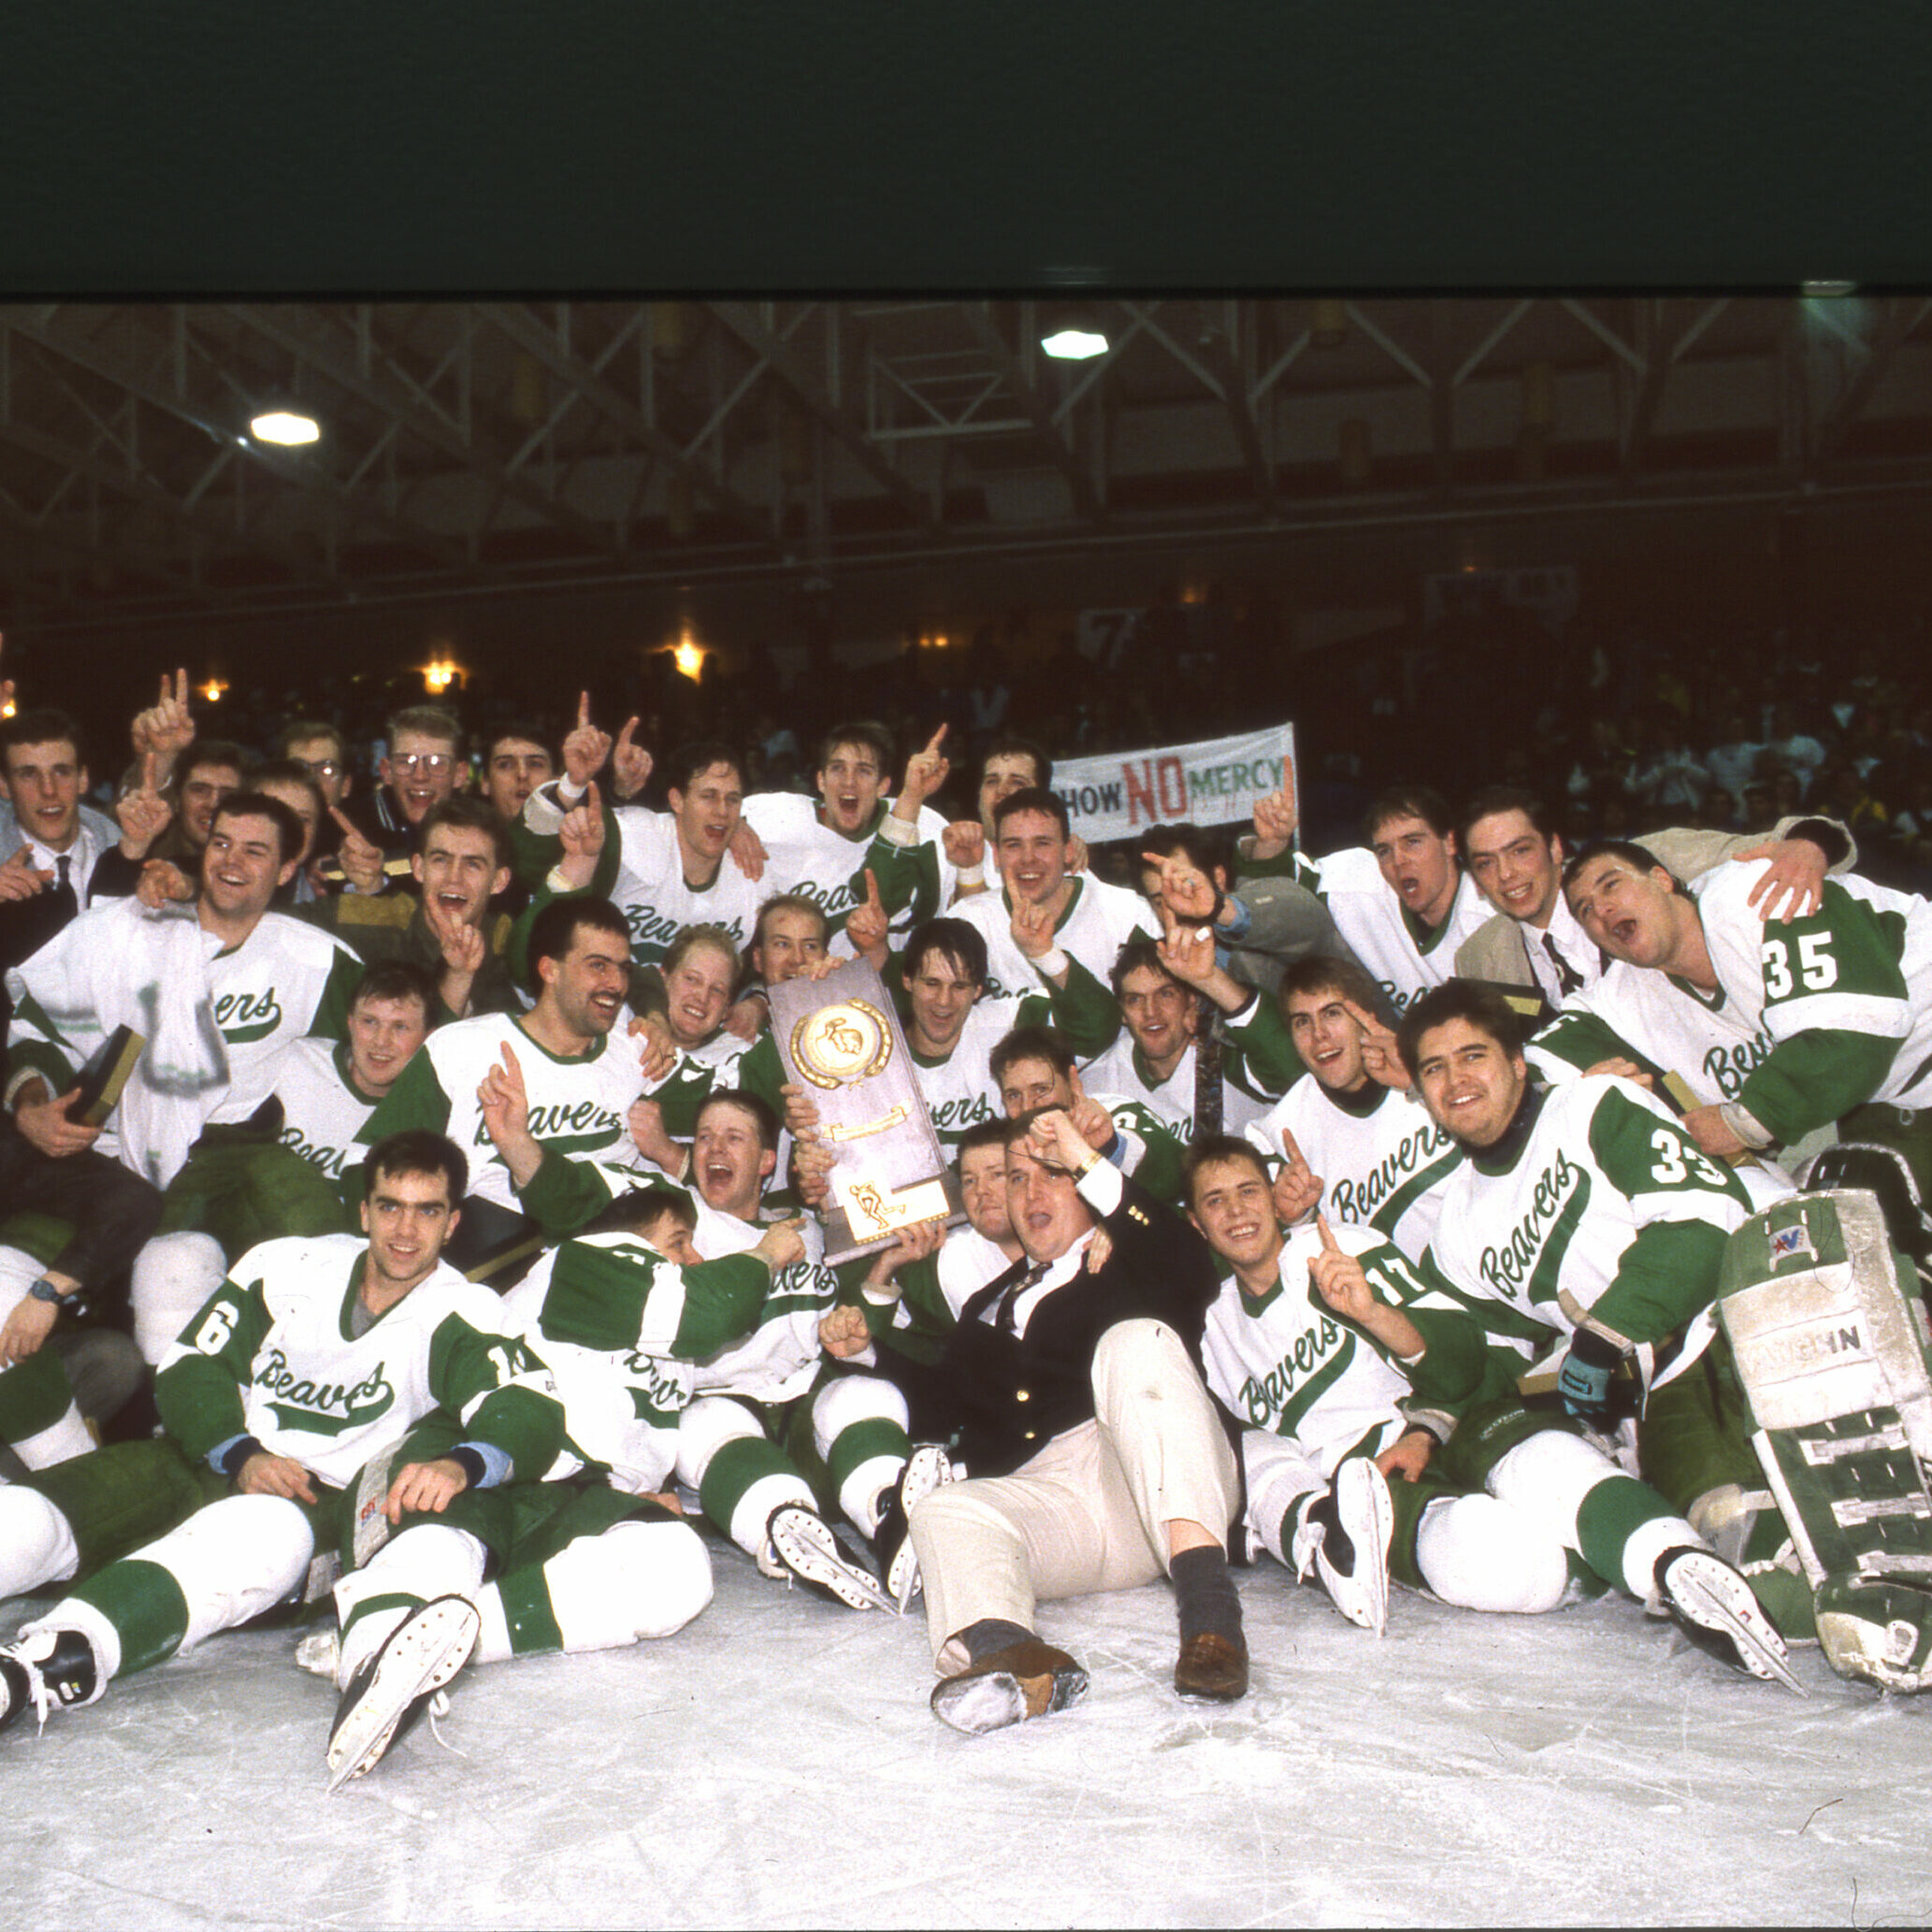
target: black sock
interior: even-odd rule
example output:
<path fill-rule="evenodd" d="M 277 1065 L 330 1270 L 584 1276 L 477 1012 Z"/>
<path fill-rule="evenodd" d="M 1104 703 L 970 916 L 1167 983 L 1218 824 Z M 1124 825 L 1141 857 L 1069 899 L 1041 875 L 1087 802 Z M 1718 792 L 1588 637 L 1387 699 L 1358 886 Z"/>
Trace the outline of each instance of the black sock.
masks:
<path fill-rule="evenodd" d="M 1170 1573 L 1175 1594 L 1179 1631 L 1183 1642 L 1198 1635 L 1214 1634 L 1238 1644 L 1243 1639 L 1241 1603 L 1223 1551 L 1217 1546 L 1205 1545 L 1183 1550 L 1172 1559 Z"/>
<path fill-rule="evenodd" d="M 1034 1633 L 1011 1622 L 989 1618 L 977 1621 L 956 1633 L 955 1640 L 962 1644 L 974 1663 L 1016 1644 L 1034 1640 Z"/>

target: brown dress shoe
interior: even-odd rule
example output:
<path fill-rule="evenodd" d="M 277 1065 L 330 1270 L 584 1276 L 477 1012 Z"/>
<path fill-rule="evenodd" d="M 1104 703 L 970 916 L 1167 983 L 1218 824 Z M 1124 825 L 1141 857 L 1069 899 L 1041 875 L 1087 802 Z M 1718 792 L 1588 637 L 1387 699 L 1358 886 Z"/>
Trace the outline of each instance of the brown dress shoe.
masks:
<path fill-rule="evenodd" d="M 1184 1697 L 1233 1703 L 1245 1695 L 1249 1688 L 1248 1656 L 1245 1644 L 1210 1633 L 1202 1633 L 1184 1641 L 1176 1663 L 1174 1681 L 1176 1692 Z"/>
<path fill-rule="evenodd" d="M 1087 1693 L 1089 1675 L 1068 1654 L 1034 1637 L 988 1655 L 959 1675 L 941 1680 L 930 1695 L 931 1709 L 948 1725 L 968 1735 L 979 1735 L 1068 1708 Z"/>

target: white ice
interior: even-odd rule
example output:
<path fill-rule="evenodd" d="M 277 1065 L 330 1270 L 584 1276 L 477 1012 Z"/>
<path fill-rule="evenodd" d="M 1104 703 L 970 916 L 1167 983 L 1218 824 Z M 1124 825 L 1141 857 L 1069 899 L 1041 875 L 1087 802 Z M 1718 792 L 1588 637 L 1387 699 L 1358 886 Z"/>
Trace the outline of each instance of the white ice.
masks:
<path fill-rule="evenodd" d="M 1255 1687 L 1236 1707 L 1189 1706 L 1173 1694 L 1174 1612 L 1165 1585 L 1042 1608 L 1040 1628 L 1089 1665 L 1093 1688 L 1074 1711 L 975 1740 L 932 1719 L 924 1622 L 852 1612 L 762 1579 L 735 1550 L 716 1549 L 717 1599 L 680 1637 L 633 1651 L 471 1667 L 454 1681 L 443 1748 L 420 1725 L 366 1779 L 325 1799 L 323 1757 L 334 1691 L 293 1666 L 294 1632 L 240 1632 L 110 1688 L 99 1707 L 17 1724 L 0 1742 L 5 1835 L 0 1925 L 23 1927 L 743 1926 L 1675 1924 L 1924 1925 L 1932 1915 L 1932 1699 L 1883 1699 L 1833 1678 L 1814 1647 L 1795 1653 L 1809 1701 L 1737 1674 L 1623 1599 L 1525 1620 L 1457 1613 L 1398 1591 L 1385 1639 L 1355 1629 L 1272 1564 L 1241 1575 Z M 35 1607 L 0 1606 L 0 1633 Z"/>

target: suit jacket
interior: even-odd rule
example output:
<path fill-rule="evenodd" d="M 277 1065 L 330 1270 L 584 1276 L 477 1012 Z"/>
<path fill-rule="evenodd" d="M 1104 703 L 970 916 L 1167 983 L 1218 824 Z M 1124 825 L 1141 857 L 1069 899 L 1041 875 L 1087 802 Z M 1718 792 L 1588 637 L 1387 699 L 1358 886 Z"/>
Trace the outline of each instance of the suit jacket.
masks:
<path fill-rule="evenodd" d="M 1115 1244 L 1106 1263 L 1093 1273 L 1081 1272 L 1048 1293 L 1033 1308 L 1023 1334 L 1006 1333 L 981 1316 L 1025 1275 L 1028 1263 L 1018 1262 L 968 1301 L 939 1361 L 930 1366 L 881 1358 L 881 1365 L 908 1394 L 915 1435 L 946 1439 L 957 1432 L 959 1449 L 972 1476 L 1005 1475 L 1029 1460 L 1054 1436 L 1094 1417 L 1091 1362 L 1102 1335 L 1121 1320 L 1149 1317 L 1165 1322 L 1178 1333 L 1198 1368 L 1205 1312 L 1218 1292 L 1218 1272 L 1210 1250 L 1182 1218 L 1126 1179 L 1119 1207 L 1102 1221 Z"/>

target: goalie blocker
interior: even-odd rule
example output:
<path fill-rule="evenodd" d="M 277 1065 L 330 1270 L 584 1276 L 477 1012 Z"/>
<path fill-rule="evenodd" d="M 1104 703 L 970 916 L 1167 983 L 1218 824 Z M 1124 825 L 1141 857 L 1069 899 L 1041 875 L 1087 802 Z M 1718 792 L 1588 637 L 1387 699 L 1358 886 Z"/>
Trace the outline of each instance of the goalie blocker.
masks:
<path fill-rule="evenodd" d="M 1878 1196 L 1863 1188 L 1837 1188 L 1796 1194 L 1756 1216 L 1732 1234 L 1723 1265 L 1717 1305 L 1752 1415 L 1753 1442 L 1813 1593 L 1819 1641 L 1835 1671 L 1890 1691 L 1914 1692 L 1932 1685 L 1932 1385 L 1927 1372 L 1928 1331 L 1913 1263 L 1895 1245 Z"/>

